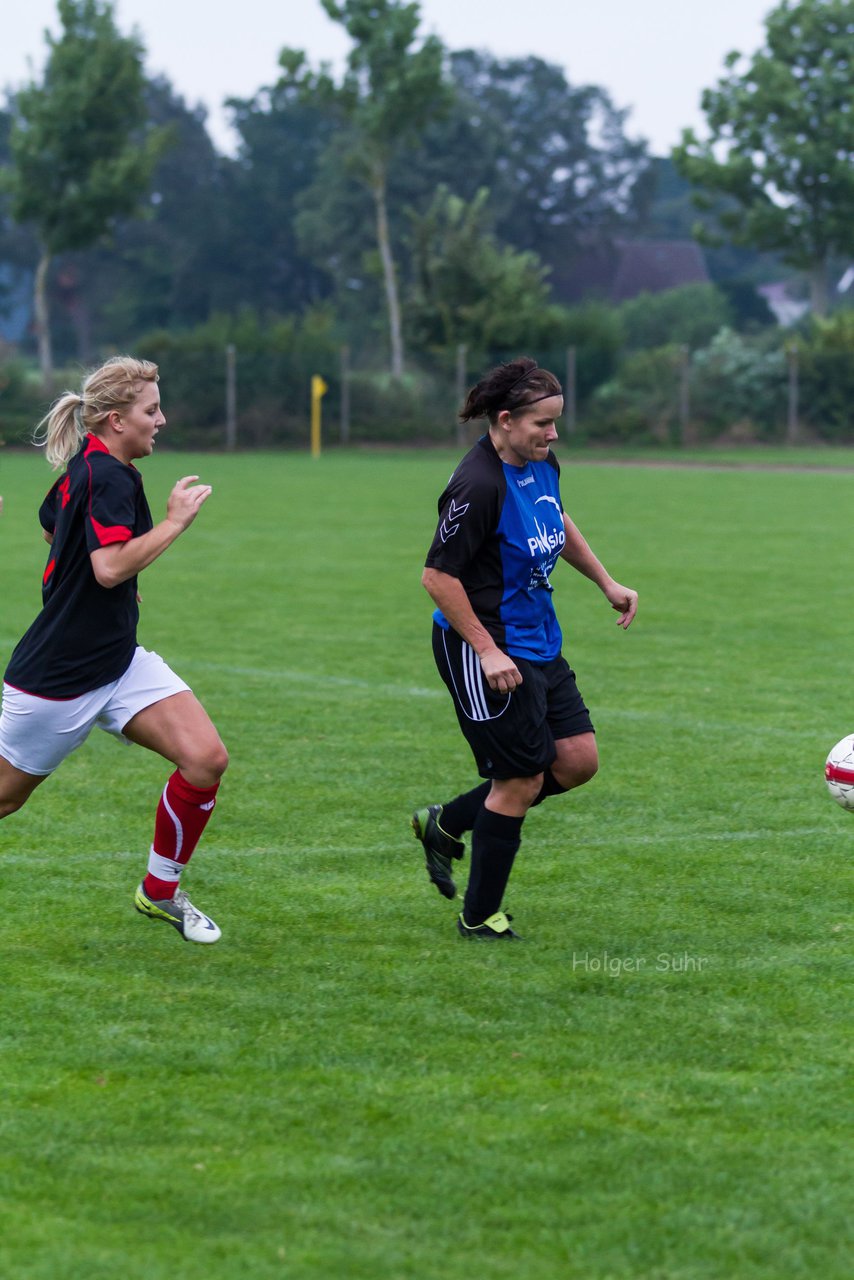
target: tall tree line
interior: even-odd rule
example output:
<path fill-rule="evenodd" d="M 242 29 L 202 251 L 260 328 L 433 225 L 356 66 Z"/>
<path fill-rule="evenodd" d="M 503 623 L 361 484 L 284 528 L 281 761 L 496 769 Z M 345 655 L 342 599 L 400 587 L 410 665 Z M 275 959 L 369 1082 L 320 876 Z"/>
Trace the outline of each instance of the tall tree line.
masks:
<path fill-rule="evenodd" d="M 332 315 L 343 339 L 386 358 L 394 374 L 403 371 L 406 341 L 420 351 L 483 339 L 509 346 L 535 333 L 549 306 L 549 269 L 620 235 L 687 234 L 691 191 L 706 191 L 705 228 L 720 225 L 743 249 L 718 248 L 712 261 L 721 276 L 744 273 L 756 248 L 776 249 L 812 271 L 816 296 L 829 257 L 850 250 L 850 123 L 854 116 L 850 47 L 854 0 L 783 0 L 768 19 L 768 44 L 742 72 L 733 54 L 727 79 L 704 98 L 712 138 L 704 143 L 688 132 L 673 158 L 652 160 L 604 89 L 570 83 L 562 69 L 536 57 L 500 59 L 480 50 L 449 51 L 421 34 L 415 0 L 318 0 L 352 38 L 348 65 L 338 79 L 297 50 L 282 50 L 277 81 L 229 104 L 238 142 L 234 156 L 219 155 L 208 137 L 203 112 L 188 106 L 165 80 L 144 78 L 140 41 L 117 32 L 110 0 L 57 0 L 65 34 L 53 42 L 45 82 L 23 90 L 0 111 L 0 265 L 27 266 L 43 285 L 38 329 L 44 345 L 46 299 L 54 301 L 54 332 L 60 352 L 87 358 L 96 346 L 128 343 L 152 328 L 182 329 L 245 307 L 264 315 L 300 315 L 322 306 Z M 824 112 L 820 148 L 813 125 L 816 112 Z"/>
<path fill-rule="evenodd" d="M 109 201 L 79 200 L 81 217 L 68 218 L 69 192 L 79 192 L 79 166 L 56 197 L 49 227 L 40 213 L 39 199 L 56 175 L 42 172 L 42 186 L 16 177 L 9 158 L 55 156 L 64 144 L 37 135 L 31 121 L 40 120 L 42 129 L 81 128 L 80 85 L 73 66 L 85 67 L 80 37 L 91 36 L 84 52 L 90 61 L 123 58 L 127 76 L 139 73 L 141 48 L 115 31 L 111 6 L 103 0 L 59 0 L 67 37 L 52 42 L 53 82 L 23 90 L 0 118 L 0 149 L 6 142 L 5 189 L 0 216 L 0 260 L 14 238 L 14 259 L 39 269 L 54 303 L 54 327 L 59 353 L 88 356 L 91 346 L 129 341 L 150 327 L 185 327 L 242 306 L 284 315 L 322 304 L 334 309 L 342 330 L 388 351 L 394 373 L 403 369 L 403 333 L 423 334 L 426 308 L 443 305 L 458 317 L 449 331 L 463 336 L 461 315 L 477 298 L 437 297 L 458 247 L 424 225 L 454 218 L 436 199 L 463 210 L 468 246 L 508 288 L 542 281 L 549 263 L 586 234 L 605 234 L 635 218 L 646 149 L 626 136 L 625 119 L 601 88 L 570 86 L 562 70 L 536 58 L 502 60 L 470 51 L 448 52 L 434 39 L 418 38 L 419 5 L 398 0 L 321 0 L 352 37 L 353 50 L 346 72 L 336 84 L 324 67 L 314 72 L 300 51 L 283 50 L 279 80 L 229 104 L 238 142 L 235 156 L 220 156 L 210 142 L 202 112 L 186 105 L 163 78 L 132 84 L 123 113 L 87 103 L 85 119 L 113 129 L 116 178 Z M 104 147 L 103 134 L 92 128 L 93 147 Z M 33 228 L 28 238 L 14 230 L 21 221 Z M 522 271 L 513 255 L 527 255 Z"/>

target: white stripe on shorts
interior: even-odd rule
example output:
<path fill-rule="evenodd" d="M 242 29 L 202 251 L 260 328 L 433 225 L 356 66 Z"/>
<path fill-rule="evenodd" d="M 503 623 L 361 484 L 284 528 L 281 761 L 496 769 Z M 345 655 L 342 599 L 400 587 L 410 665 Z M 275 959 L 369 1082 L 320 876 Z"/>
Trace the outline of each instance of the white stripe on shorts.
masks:
<path fill-rule="evenodd" d="M 447 644 L 447 631 L 443 629 L 443 646 L 457 701 L 468 719 L 475 721 L 485 721 L 498 718 L 503 714 L 510 702 L 511 694 L 508 692 L 504 705 L 495 715 L 490 715 L 487 704 L 482 667 L 476 653 L 468 643 L 460 639 L 463 677 L 468 698 L 462 696 L 457 684 Z"/>
<path fill-rule="evenodd" d="M 483 673 L 477 656 L 473 649 L 467 642 L 463 642 L 462 649 L 463 673 L 472 713 L 472 720 L 484 720 L 489 718 L 487 710 L 483 685 Z"/>

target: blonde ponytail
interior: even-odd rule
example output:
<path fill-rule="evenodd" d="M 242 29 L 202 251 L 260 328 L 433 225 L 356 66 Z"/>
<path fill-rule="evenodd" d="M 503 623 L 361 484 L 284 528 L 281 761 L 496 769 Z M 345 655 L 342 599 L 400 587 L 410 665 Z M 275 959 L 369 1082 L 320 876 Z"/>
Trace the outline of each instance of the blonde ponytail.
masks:
<path fill-rule="evenodd" d="M 48 413 L 40 422 L 34 432 L 33 441 L 36 445 L 45 447 L 45 457 L 54 470 L 65 467 L 72 456 L 77 452 L 86 432 L 78 417 L 78 411 L 84 402 L 79 394 L 66 391 L 51 407 Z"/>

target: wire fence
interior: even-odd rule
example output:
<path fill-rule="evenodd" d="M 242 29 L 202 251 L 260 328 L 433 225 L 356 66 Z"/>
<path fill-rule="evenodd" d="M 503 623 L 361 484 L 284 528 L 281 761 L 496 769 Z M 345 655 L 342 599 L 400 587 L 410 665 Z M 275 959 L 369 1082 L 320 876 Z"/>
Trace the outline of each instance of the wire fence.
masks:
<path fill-rule="evenodd" d="M 260 350 L 235 343 L 195 345 L 164 340 L 162 349 L 145 352 L 158 363 L 168 427 L 163 442 L 174 446 L 226 450 L 308 446 L 311 438 L 312 378 L 321 378 L 325 392 L 320 405 L 324 445 L 391 444 L 464 445 L 473 433 L 456 417 L 469 386 L 492 364 L 519 354 L 514 352 L 471 353 L 464 344 L 425 360 L 401 378 L 395 378 L 345 345 L 324 344 L 312 350 Z M 688 447 L 719 438 L 795 443 L 825 439 L 838 443 L 854 443 L 854 375 L 847 351 L 823 364 L 810 355 L 805 380 L 800 345 L 792 339 L 747 359 L 744 348 L 723 342 L 696 353 L 680 345 L 636 353 L 624 361 L 613 376 L 593 385 L 583 347 L 527 352 L 562 379 L 565 400 L 562 433 L 576 440 L 606 443 L 654 443 Z M 26 438 L 51 401 L 30 368 L 0 357 L 0 438 L 13 445 Z M 58 375 L 57 390 L 79 384 L 79 368 Z M 816 403 L 830 407 L 817 416 Z"/>

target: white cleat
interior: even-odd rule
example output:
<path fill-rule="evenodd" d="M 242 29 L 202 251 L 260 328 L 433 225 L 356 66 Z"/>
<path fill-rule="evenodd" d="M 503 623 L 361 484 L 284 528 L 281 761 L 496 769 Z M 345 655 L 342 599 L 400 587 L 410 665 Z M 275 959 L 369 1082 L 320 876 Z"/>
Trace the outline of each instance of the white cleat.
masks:
<path fill-rule="evenodd" d="M 185 892 L 179 888 L 172 899 L 160 900 L 150 899 L 144 892 L 141 883 L 135 894 L 134 903 L 136 910 L 151 919 L 164 921 L 173 925 L 185 940 L 200 943 L 215 943 L 221 936 L 221 930 L 210 918 L 193 906 Z"/>

